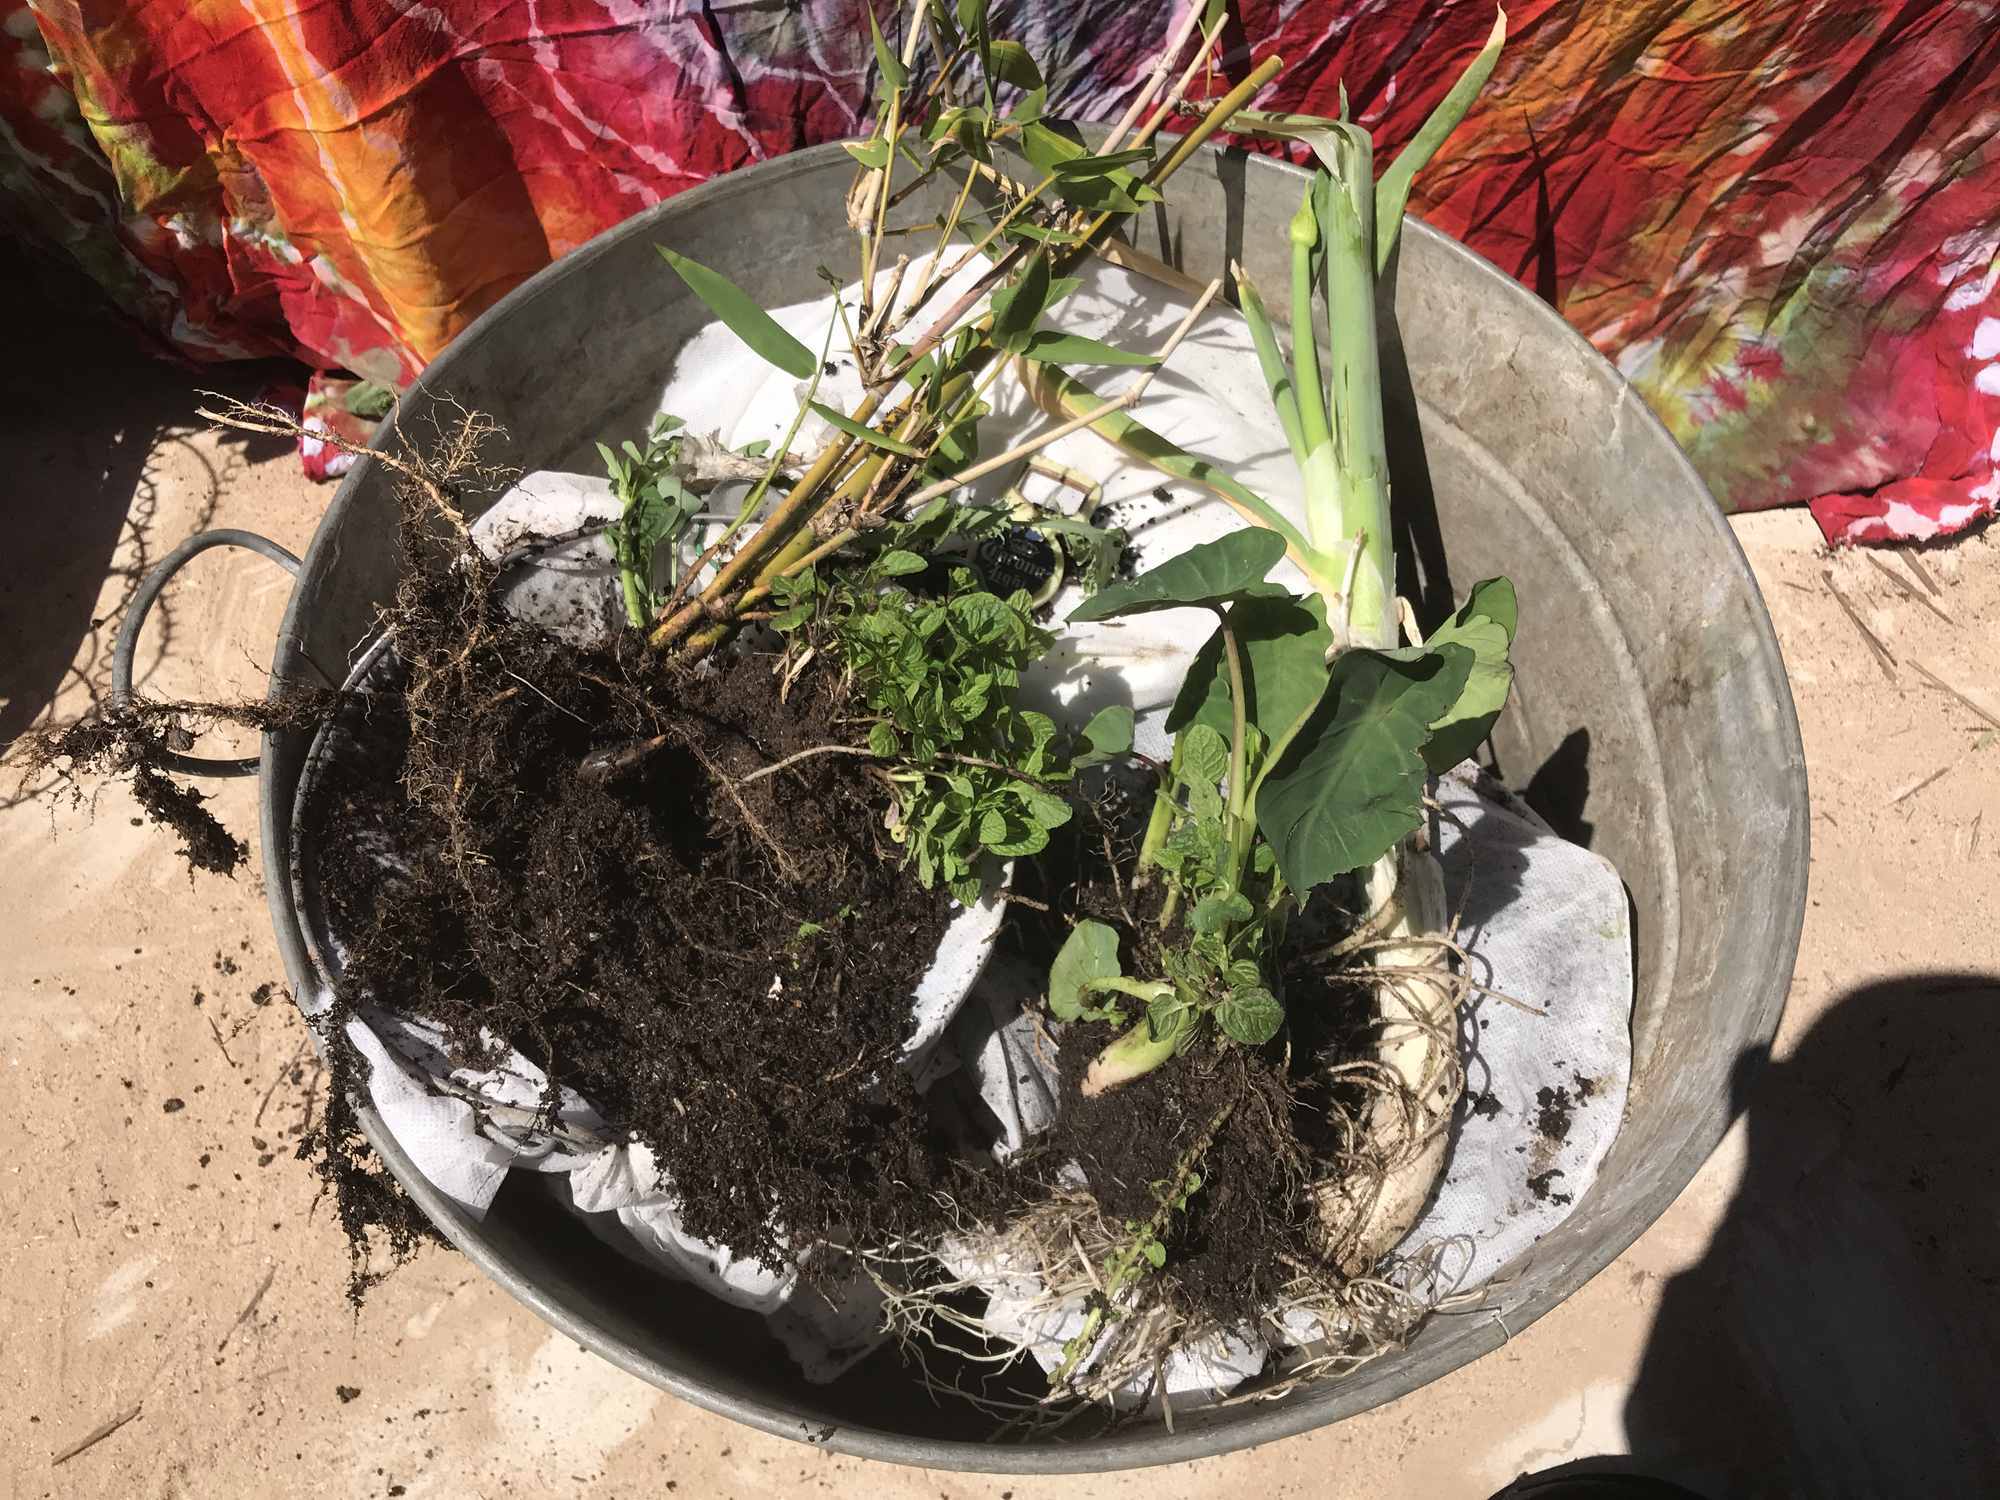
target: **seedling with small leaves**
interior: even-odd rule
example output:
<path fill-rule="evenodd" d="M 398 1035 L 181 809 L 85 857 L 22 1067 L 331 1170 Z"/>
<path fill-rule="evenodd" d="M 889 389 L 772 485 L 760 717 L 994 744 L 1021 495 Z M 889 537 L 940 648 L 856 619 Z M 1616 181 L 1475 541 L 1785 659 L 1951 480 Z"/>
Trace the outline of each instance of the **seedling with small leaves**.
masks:
<path fill-rule="evenodd" d="M 1009 524 L 1004 512 L 949 505 L 942 499 L 910 521 L 880 529 L 864 553 L 839 569 L 813 569 L 780 581 L 773 598 L 780 608 L 768 623 L 792 639 L 795 652 L 828 653 L 850 677 L 867 753 L 883 762 L 895 797 L 889 828 L 924 887 L 943 885 L 967 905 L 980 898 L 984 860 L 1032 856 L 1047 847 L 1050 831 L 1070 821 L 1071 807 L 1059 792 L 1072 770 L 1060 752 L 1056 723 L 1045 714 L 1020 708 L 1013 699 L 1023 669 L 1048 649 L 1052 638 L 1034 622 L 1030 598 L 1018 590 L 1006 598 L 984 589 L 969 569 L 930 561 L 948 541 L 989 537 Z M 939 570 L 944 575 L 935 588 L 911 588 Z"/>

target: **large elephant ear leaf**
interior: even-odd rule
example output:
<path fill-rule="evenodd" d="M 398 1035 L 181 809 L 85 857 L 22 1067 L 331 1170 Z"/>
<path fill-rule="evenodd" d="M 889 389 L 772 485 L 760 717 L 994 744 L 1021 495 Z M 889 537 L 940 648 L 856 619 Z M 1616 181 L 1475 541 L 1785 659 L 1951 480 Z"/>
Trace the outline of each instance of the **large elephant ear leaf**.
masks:
<path fill-rule="evenodd" d="M 1286 539 L 1264 528 L 1247 528 L 1188 549 L 1129 582 L 1100 590 L 1068 616 L 1073 624 L 1156 610 L 1186 607 L 1221 608 L 1239 599 L 1288 597 L 1290 590 L 1265 578 L 1286 552 Z"/>
<path fill-rule="evenodd" d="M 1467 759 L 1487 737 L 1506 702 L 1513 675 L 1509 655 L 1517 624 L 1517 599 L 1510 580 L 1495 577 L 1475 585 L 1465 605 L 1428 638 L 1428 646 L 1458 645 L 1472 652 L 1474 662 L 1457 701 L 1431 726 L 1432 736 L 1423 748 L 1424 758 L 1431 770 L 1440 774 Z"/>
<path fill-rule="evenodd" d="M 1338 876 L 1370 865 L 1420 826 L 1427 767 L 1421 753 L 1433 723 L 1459 698 L 1474 661 L 1471 650 L 1449 644 L 1398 651 L 1349 650 L 1336 661 L 1324 704 L 1263 783 L 1257 795 L 1256 823 L 1273 848 L 1287 886 L 1302 894 Z"/>
<path fill-rule="evenodd" d="M 1316 595 L 1303 598 L 1244 599 L 1229 608 L 1229 622 L 1242 648 L 1247 690 L 1246 718 L 1267 744 L 1275 744 L 1323 698 L 1328 682 L 1327 650 L 1332 642 L 1323 600 Z M 1165 723 L 1170 734 L 1196 722 L 1207 724 L 1226 737 L 1231 731 L 1233 711 L 1220 627 L 1195 656 Z"/>

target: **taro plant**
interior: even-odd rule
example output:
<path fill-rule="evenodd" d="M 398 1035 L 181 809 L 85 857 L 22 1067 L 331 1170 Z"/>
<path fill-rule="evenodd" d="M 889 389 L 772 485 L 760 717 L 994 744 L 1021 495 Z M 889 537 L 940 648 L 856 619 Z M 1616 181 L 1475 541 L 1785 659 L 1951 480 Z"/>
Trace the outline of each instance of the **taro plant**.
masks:
<path fill-rule="evenodd" d="M 1491 71 L 1505 32 L 1502 15 L 1487 46 L 1378 184 L 1369 134 L 1349 121 L 1243 113 L 1235 127 L 1308 141 L 1319 159 L 1290 228 L 1292 354 L 1288 360 L 1255 288 L 1238 268 L 1237 283 L 1272 401 L 1302 479 L 1304 525 L 1058 371 L 1033 372 L 1043 401 L 1148 463 L 1213 489 L 1253 526 L 1188 551 L 1085 601 L 1070 620 L 1100 620 L 1171 608 L 1202 607 L 1217 620 L 1167 717 L 1173 740 L 1131 884 L 1163 883 L 1156 968 L 1137 974 L 1111 926 L 1079 921 L 1051 966 L 1048 996 L 1057 1017 L 1109 1021 L 1126 1029 L 1088 1067 L 1083 1093 L 1114 1090 L 1212 1037 L 1252 1047 L 1273 1039 L 1286 1024 L 1279 958 L 1287 923 L 1313 891 L 1345 878 L 1360 883 L 1360 929 L 1349 941 L 1370 963 L 1380 1025 L 1378 1101 L 1365 1124 L 1369 1182 L 1331 1181 L 1315 1189 L 1333 1259 L 1351 1275 L 1368 1270 L 1417 1217 L 1441 1162 L 1445 1123 L 1458 1096 L 1456 1005 L 1464 981 L 1452 973 L 1442 877 L 1424 818 L 1427 777 L 1457 765 L 1485 738 L 1508 693 L 1517 601 L 1506 579 L 1478 583 L 1461 609 L 1422 641 L 1398 599 L 1375 316 L 1377 276 L 1388 266 L 1413 175 L 1457 125 Z M 1199 1160 L 1190 1157 L 1157 1194 L 1161 1206 L 1184 1203 Z M 1268 576 L 1288 554 L 1310 590 L 1298 595 Z M 1324 309 L 1331 357 L 1322 365 L 1318 338 Z M 1073 1340 L 1063 1367 L 1072 1370 L 1084 1350 Z M 1079 1339 L 1099 1334 L 1103 1304 Z"/>

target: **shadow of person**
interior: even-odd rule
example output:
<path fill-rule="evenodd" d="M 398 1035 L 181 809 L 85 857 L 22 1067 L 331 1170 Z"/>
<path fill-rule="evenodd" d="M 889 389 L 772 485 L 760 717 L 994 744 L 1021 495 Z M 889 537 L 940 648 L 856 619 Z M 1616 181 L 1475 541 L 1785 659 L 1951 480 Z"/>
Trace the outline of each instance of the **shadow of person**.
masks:
<path fill-rule="evenodd" d="M 1571 842 L 1590 848 L 1595 825 L 1583 815 L 1589 803 L 1591 736 L 1587 727 L 1571 731 L 1533 774 L 1520 794 L 1530 807 L 1558 833 Z"/>
<path fill-rule="evenodd" d="M 1992 1409 L 2000 1384 L 2000 1142 L 1994 1078 L 2000 1077 L 2000 974 L 1948 972 L 1915 974 L 1866 985 L 1840 999 L 1785 1061 L 1739 1063 L 1736 1103 L 1747 1112 L 1748 1164 L 1742 1185 L 1704 1259 L 1669 1282 L 1624 1415 L 1636 1467 L 1730 1500 L 1769 1496 L 1964 1496 L 2000 1494 L 2000 1428 Z"/>

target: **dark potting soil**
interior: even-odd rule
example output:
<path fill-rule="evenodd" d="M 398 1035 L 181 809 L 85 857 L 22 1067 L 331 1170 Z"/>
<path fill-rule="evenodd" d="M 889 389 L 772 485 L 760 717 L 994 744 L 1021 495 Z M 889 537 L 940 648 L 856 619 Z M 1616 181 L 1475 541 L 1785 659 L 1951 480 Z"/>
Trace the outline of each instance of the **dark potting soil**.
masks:
<path fill-rule="evenodd" d="M 377 703 L 358 726 L 366 752 L 326 779 L 305 827 L 314 880 L 347 949 L 344 994 L 441 1023 L 459 1062 L 484 1058 L 483 1031 L 518 1049 L 655 1152 L 689 1232 L 778 1267 L 818 1242 L 882 1244 L 908 1234 L 933 1239 L 950 1224 L 940 1196 L 975 1214 L 995 1208 L 1000 1185 L 936 1125 L 897 1059 L 910 1027 L 909 998 L 932 961 L 950 912 L 944 893 L 917 886 L 882 821 L 890 798 L 861 759 L 821 754 L 746 785 L 744 779 L 803 749 L 854 741 L 834 673 L 807 673 L 782 700 L 773 657 L 741 652 L 713 666 L 670 675 L 638 641 L 584 652 L 486 611 L 470 662 L 444 673 L 420 655 L 406 683 L 429 682 L 412 735 L 409 687 L 397 706 Z M 427 617 L 464 619 L 467 601 L 422 600 Z M 585 759 L 609 750 L 623 765 L 610 776 L 585 773 Z M 398 642 L 430 643 L 399 621 Z"/>
<path fill-rule="evenodd" d="M 1537 1133 L 1552 1146 L 1559 1146 L 1566 1140 L 1573 1123 L 1574 1105 L 1568 1088 L 1544 1086 L 1537 1090 L 1535 1122 Z"/>
<path fill-rule="evenodd" d="M 1191 1152 L 1203 1184 L 1162 1234 L 1175 1301 L 1195 1324 L 1255 1322 L 1296 1276 L 1296 1266 L 1322 1264 L 1319 1224 L 1304 1195 L 1316 1148 L 1332 1143 L 1316 1066 L 1356 1055 L 1367 1044 L 1366 1006 L 1313 965 L 1299 963 L 1286 975 L 1288 1029 L 1260 1049 L 1205 1039 L 1185 1055 L 1106 1095 L 1086 1099 L 1077 1088 L 1093 1056 L 1119 1033 L 1105 1022 L 1067 1027 L 1059 1051 L 1060 1117 L 1027 1166 L 1051 1181 L 1067 1162 L 1080 1166 L 1108 1221 L 1146 1223 Z M 1031 961 L 1045 967 L 1076 918 L 1088 915 L 1118 928 L 1128 972 L 1158 972 L 1157 947 L 1178 937 L 1178 926 L 1160 931 L 1163 892 L 1157 884 L 1135 894 L 1125 884 L 1142 830 L 1151 788 L 1118 788 L 1115 782 L 1102 796 L 1092 796 L 1042 864 L 1056 878 L 1043 893 L 1055 908 L 1044 918 L 1024 911 L 1014 925 Z"/>
<path fill-rule="evenodd" d="M 1118 1032 L 1106 1024 L 1071 1027 L 1059 1054 L 1063 1084 L 1061 1114 L 1045 1148 L 1049 1161 L 1073 1161 L 1082 1169 L 1108 1221 L 1145 1223 L 1155 1217 L 1160 1195 L 1191 1151 L 1198 1151 L 1201 1186 L 1162 1234 L 1178 1299 L 1198 1323 L 1254 1322 L 1295 1275 L 1286 1263 L 1318 1260 L 1316 1226 L 1304 1200 L 1308 1166 L 1293 1120 L 1293 1092 L 1280 1049 L 1250 1049 L 1204 1042 L 1179 1059 L 1107 1095 L 1085 1099 L 1076 1088 L 1091 1060 Z"/>

